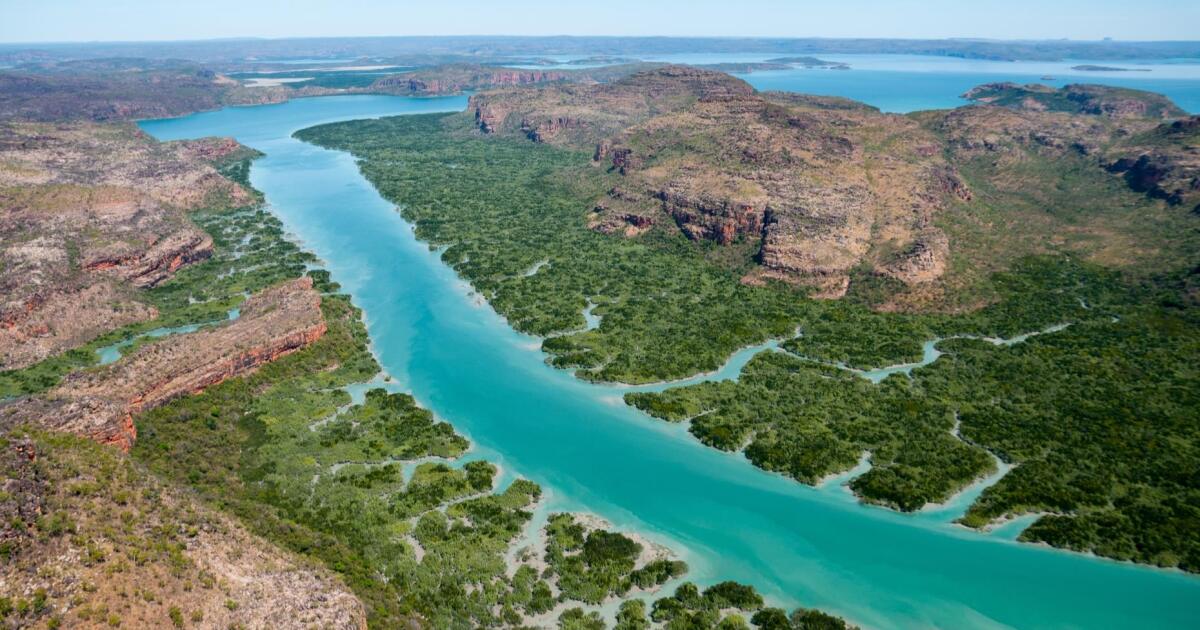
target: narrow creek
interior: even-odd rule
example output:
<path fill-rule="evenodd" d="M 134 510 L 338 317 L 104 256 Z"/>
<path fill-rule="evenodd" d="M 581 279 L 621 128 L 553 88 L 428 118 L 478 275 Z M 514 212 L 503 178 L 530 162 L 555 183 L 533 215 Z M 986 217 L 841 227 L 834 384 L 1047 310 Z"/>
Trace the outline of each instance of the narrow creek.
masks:
<path fill-rule="evenodd" d="M 1200 579 L 1180 573 L 1113 562 L 1010 541 L 1012 523 L 992 535 L 968 531 L 947 522 L 968 503 L 973 487 L 946 506 L 913 516 L 857 505 L 836 480 L 814 489 L 754 468 L 743 457 L 714 451 L 693 440 L 684 427 L 652 420 L 620 402 L 624 389 L 587 383 L 546 365 L 535 338 L 515 333 L 454 274 L 359 173 L 351 155 L 304 144 L 290 135 L 301 128 L 336 120 L 462 109 L 466 99 L 351 96 L 298 100 L 279 105 L 234 108 L 141 124 L 146 131 L 163 140 L 219 135 L 232 137 L 267 154 L 252 166 L 251 182 L 266 195 L 271 211 L 319 258 L 364 311 L 375 353 L 393 380 L 388 387 L 409 392 L 473 441 L 471 458 L 487 458 L 503 467 L 505 479 L 525 475 L 546 489 L 549 510 L 588 511 L 677 549 L 693 568 L 689 577 L 701 583 L 730 578 L 756 585 L 776 604 L 821 607 L 870 627 L 1119 627 L 1160 628 L 1193 626 L 1200 604 Z M 714 378 L 737 374 L 755 352 L 775 347 L 767 344 L 738 353 Z"/>

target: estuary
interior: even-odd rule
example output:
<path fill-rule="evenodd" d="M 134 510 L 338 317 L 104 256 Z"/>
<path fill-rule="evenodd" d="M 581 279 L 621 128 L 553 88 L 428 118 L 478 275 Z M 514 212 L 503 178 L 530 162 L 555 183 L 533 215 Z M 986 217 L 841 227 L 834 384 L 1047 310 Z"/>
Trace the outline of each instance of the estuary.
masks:
<path fill-rule="evenodd" d="M 870 627 L 1177 627 L 1193 625 L 1200 597 L 1200 579 L 1178 572 L 1139 567 L 1013 542 L 1010 535 L 971 532 L 951 523 L 961 512 L 943 508 L 910 516 L 854 503 L 836 481 L 814 489 L 755 468 L 741 456 L 721 453 L 694 441 L 681 426 L 656 421 L 622 403 L 619 389 L 584 382 L 545 364 L 537 339 L 516 333 L 437 257 L 387 201 L 361 176 L 351 155 L 314 146 L 291 137 L 300 128 L 341 120 L 463 109 L 466 97 L 420 99 L 379 96 L 346 96 L 297 100 L 278 105 L 232 108 L 174 119 L 142 122 L 143 130 L 162 140 L 228 135 L 265 154 L 251 167 L 250 180 L 293 236 L 318 257 L 364 312 L 376 356 L 393 380 L 386 385 L 412 394 L 418 402 L 455 426 L 476 445 L 473 454 L 497 462 L 507 474 L 528 477 L 546 489 L 553 510 L 587 510 L 677 549 L 692 567 L 691 578 L 703 583 L 729 578 L 754 585 L 777 604 L 820 607 Z"/>

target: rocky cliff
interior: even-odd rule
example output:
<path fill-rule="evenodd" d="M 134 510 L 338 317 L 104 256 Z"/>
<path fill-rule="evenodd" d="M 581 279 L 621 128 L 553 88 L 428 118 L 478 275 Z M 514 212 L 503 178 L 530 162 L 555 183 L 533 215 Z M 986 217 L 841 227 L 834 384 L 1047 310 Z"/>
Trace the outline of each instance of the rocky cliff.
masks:
<path fill-rule="evenodd" d="M 814 287 L 816 296 L 837 297 L 846 291 L 851 269 L 868 262 L 877 272 L 914 285 L 940 277 L 948 254 L 947 240 L 934 225 L 935 214 L 949 203 L 970 201 L 970 190 L 943 158 L 940 141 L 913 121 L 865 107 L 851 107 L 841 100 L 757 94 L 747 83 L 720 73 L 691 67 L 667 67 L 639 73 L 610 84 L 480 93 L 472 98 L 470 108 L 482 132 L 522 134 L 534 141 L 593 148 L 595 163 L 622 176 L 622 183 L 597 202 L 588 222 L 600 232 L 637 236 L 654 224 L 674 224 L 687 238 L 727 245 L 746 240 L 758 243 L 758 267 L 743 278 L 752 284 L 775 280 Z"/>
<path fill-rule="evenodd" d="M 549 70 L 531 70 L 472 65 L 448 65 L 429 68 L 383 77 L 374 82 L 371 87 L 373 91 L 404 95 L 437 95 L 458 94 L 464 91 L 499 87 L 537 84 L 566 81 L 576 75 L 570 72 Z"/>
<path fill-rule="evenodd" d="M 325 333 L 326 325 L 320 307 L 321 295 L 312 288 L 312 278 L 303 277 L 255 294 L 243 303 L 239 317 L 233 321 L 149 343 L 113 364 L 69 375 L 58 387 L 39 397 L 22 400 L 0 408 L 0 424 L 11 425 L 28 424 L 78 434 L 128 451 L 137 437 L 132 416 L 178 397 L 199 392 L 210 386 L 257 369 L 261 365 L 313 343 Z"/>
<path fill-rule="evenodd" d="M 182 266 L 207 258 L 214 247 L 210 237 L 187 220 L 186 211 L 214 202 L 240 204 L 250 202 L 251 194 L 218 173 L 212 165 L 244 149 L 234 141 L 218 139 L 160 144 L 128 125 L 66 124 L 9 124 L 0 126 L 0 203 L 5 209 L 0 220 L 0 369 L 22 367 L 82 343 L 105 331 L 156 316 L 154 310 L 138 301 L 135 289 L 158 285 Z"/>
<path fill-rule="evenodd" d="M 1103 158 L 1108 161 L 1107 168 L 1110 172 L 1121 175 L 1131 189 L 1165 201 L 1170 205 L 1187 207 L 1195 214 L 1200 215 L 1200 116 L 1193 116 L 1160 125 L 1143 133 L 1133 135 L 1108 151 Z"/>
<path fill-rule="evenodd" d="M 974 177 L 1008 195 L 1021 195 L 1019 181 L 1041 188 L 1057 175 L 1041 161 L 1068 156 L 1088 163 L 1093 179 L 1105 169 L 1124 178 L 1131 189 L 1189 208 L 1200 201 L 1200 171 L 1194 119 L 1177 119 L 1183 112 L 1163 96 L 1132 90 L 1078 84 L 1061 88 L 990 83 L 965 95 L 983 105 L 900 117 L 843 99 L 779 93 L 758 93 L 739 79 L 701 68 L 669 66 L 640 72 L 610 83 L 487 91 L 472 96 L 468 110 L 480 131 L 591 151 L 595 165 L 619 179 L 586 215 L 587 224 L 599 232 L 633 238 L 659 227 L 673 226 L 689 239 L 727 245 L 749 243 L 756 249 L 755 264 L 742 279 L 749 284 L 776 281 L 811 287 L 814 297 L 839 297 L 847 291 L 852 275 L 864 273 L 896 281 L 923 301 L 933 299 L 958 247 L 975 247 L 944 232 L 945 222 L 971 222 L 976 193 L 959 166 L 972 165 Z M 1033 254 L 1050 246 L 1049 227 L 1016 250 Z M 1112 225 L 1081 228 L 1100 241 L 1105 230 L 1128 228 L 1118 220 Z M 998 252 L 997 260 L 1016 253 Z"/>
<path fill-rule="evenodd" d="M 1200 203 L 1200 117 L 1192 116 L 1161 123 L 1156 117 L 1117 117 L 990 106 L 961 108 L 938 116 L 930 125 L 946 136 L 954 155 L 961 158 L 982 158 L 993 162 L 993 173 L 999 175 L 1037 155 L 1049 157 L 1070 155 L 1084 158 L 1093 165 L 1123 178 L 1130 189 L 1164 201 L 1171 205 L 1195 209 Z"/>

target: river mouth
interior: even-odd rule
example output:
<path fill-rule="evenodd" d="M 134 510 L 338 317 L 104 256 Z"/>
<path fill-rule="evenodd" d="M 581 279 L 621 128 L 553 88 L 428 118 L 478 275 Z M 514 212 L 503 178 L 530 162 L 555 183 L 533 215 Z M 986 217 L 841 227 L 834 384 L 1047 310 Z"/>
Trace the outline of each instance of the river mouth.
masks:
<path fill-rule="evenodd" d="M 713 451 L 693 440 L 684 427 L 651 420 L 625 405 L 612 387 L 587 383 L 546 365 L 534 338 L 515 332 L 437 257 L 361 175 L 352 156 L 302 143 L 291 136 L 299 128 L 345 119 L 461 110 L 465 98 L 423 99 L 357 96 L 299 100 L 279 105 L 221 110 L 177 119 L 142 123 L 143 129 L 162 140 L 227 134 L 267 154 L 251 168 L 251 183 L 265 193 L 270 209 L 307 248 L 317 255 L 364 313 L 376 355 L 397 385 L 453 425 L 476 445 L 471 455 L 492 459 L 508 474 L 527 476 L 547 489 L 553 509 L 595 512 L 622 528 L 638 529 L 686 553 L 695 580 L 734 579 L 755 585 L 778 604 L 824 608 L 871 627 L 1097 627 L 1172 627 L 1189 625 L 1200 597 L 1200 581 L 1188 575 L 1127 565 L 1026 545 L 965 530 L 949 523 L 956 514 L 907 515 L 859 505 L 835 483 L 816 490 L 754 468 L 740 456 Z"/>

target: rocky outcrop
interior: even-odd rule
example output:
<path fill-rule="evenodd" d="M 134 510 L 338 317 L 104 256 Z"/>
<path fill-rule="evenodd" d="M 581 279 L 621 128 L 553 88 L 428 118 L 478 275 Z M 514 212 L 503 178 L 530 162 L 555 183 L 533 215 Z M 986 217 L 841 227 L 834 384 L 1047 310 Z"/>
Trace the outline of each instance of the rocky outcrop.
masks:
<path fill-rule="evenodd" d="M 231 322 L 190 333 L 172 336 L 143 346 L 132 354 L 110 365 L 88 371 L 73 373 L 45 396 L 18 401 L 0 409 L 0 421 L 10 425 L 27 423 L 81 435 L 128 451 L 137 437 L 132 416 L 181 396 L 199 392 L 222 381 L 248 373 L 263 364 L 316 342 L 327 331 L 320 307 L 320 294 L 312 288 L 311 278 L 303 277 L 256 294 L 242 304 L 240 317 Z"/>
<path fill-rule="evenodd" d="M 542 125 L 559 128 L 552 134 L 538 134 L 542 139 L 556 144 L 592 147 L 629 126 L 658 114 L 688 108 L 698 100 L 715 102 L 753 95 L 753 88 L 741 80 L 724 74 L 688 66 L 665 66 L 636 72 L 609 83 L 574 82 L 548 86 L 540 90 L 508 89 L 483 92 L 473 96 L 468 106 L 483 132 L 492 133 L 501 130 L 528 135 L 528 131 Z M 571 133 L 561 133 L 566 127 Z"/>
<path fill-rule="evenodd" d="M 468 109 L 473 112 L 476 124 L 479 130 L 484 133 L 493 133 L 497 132 L 509 113 L 507 109 L 492 103 L 478 96 L 471 96 L 468 102 Z"/>
<path fill-rule="evenodd" d="M 1110 161 L 1106 167 L 1110 172 L 1121 175 L 1131 189 L 1165 201 L 1172 206 L 1184 206 L 1200 214 L 1200 116 L 1193 116 L 1170 123 L 1165 123 L 1143 134 L 1134 136 L 1127 142 L 1108 151 L 1106 157 Z"/>
<path fill-rule="evenodd" d="M 1055 158 L 1062 156 L 1082 156 L 1097 167 L 1122 177 L 1131 190 L 1189 209 L 1200 207 L 1200 117 L 1192 116 L 1166 123 L 1147 118 L 1107 119 L 1103 117 L 1044 111 L 1019 111 L 998 107 L 969 107 L 947 112 L 933 126 L 943 133 L 956 156 L 986 158 L 994 164 L 996 174 L 1026 161 L 1032 156 Z"/>
<path fill-rule="evenodd" d="M 172 275 L 181 266 L 207 258 L 212 254 L 213 243 L 209 234 L 197 229 L 175 232 L 162 238 L 154 238 L 146 249 L 132 251 L 126 246 L 114 251 L 110 249 L 92 252 L 82 264 L 86 271 L 110 271 L 140 288 L 155 286 Z"/>
<path fill-rule="evenodd" d="M 128 291 L 111 282 L 97 282 L 81 286 L 73 284 L 39 288 L 6 302 L 0 312 L 0 365 L 7 367 L 19 367 L 86 343 L 100 333 L 157 317 L 157 310 L 134 299 Z"/>
<path fill-rule="evenodd" d="M 135 289 L 156 286 L 182 267 L 212 255 L 213 239 L 189 221 L 185 212 L 212 202 L 249 203 L 251 195 L 212 167 L 248 150 L 228 138 L 161 144 L 129 125 L 56 124 L 0 124 L 0 224 L 0 369 L 19 368 L 81 344 L 103 332 L 156 316 L 153 308 L 139 303 Z"/>
<path fill-rule="evenodd" d="M 898 256 L 896 260 L 885 263 L 877 268 L 878 273 L 888 276 L 910 285 L 929 282 L 942 276 L 945 272 L 949 257 L 949 240 L 941 231 L 929 230 L 918 236 L 909 248 Z"/>
<path fill-rule="evenodd" d="M 703 193 L 697 194 L 672 187 L 658 192 L 655 196 L 662 201 L 664 210 L 673 218 L 684 234 L 693 240 L 711 240 L 723 245 L 731 243 L 739 236 L 759 237 L 763 230 L 767 208 L 759 203 L 708 196 Z"/>
<path fill-rule="evenodd" d="M 161 203 L 183 209 L 198 207 L 216 196 L 223 196 L 235 204 L 249 202 L 251 198 L 248 192 L 219 174 L 205 157 L 205 153 L 222 151 L 218 145 L 209 147 L 203 142 L 158 143 L 131 124 L 102 125 L 87 123 L 66 124 L 0 124 L 0 187 L 54 184 L 132 188 Z"/>
<path fill-rule="evenodd" d="M 412 72 L 386 76 L 375 81 L 370 89 L 377 92 L 406 95 L 441 95 L 458 94 L 464 91 L 507 86 L 517 86 L 565 81 L 573 77 L 572 73 L 549 70 L 531 70 L 493 67 L 474 65 L 448 65 L 422 69 Z"/>
<path fill-rule="evenodd" d="M 1098 85 L 1076 84 L 1066 86 L 1060 89 L 1040 84 L 1021 85 L 1007 82 L 986 84 L 973 88 L 964 94 L 963 98 L 981 103 L 992 104 L 1027 111 L 1051 111 L 1092 115 L 1116 119 L 1143 118 L 1166 119 L 1182 117 L 1187 114 L 1166 97 L 1154 93 L 1137 90 Z"/>
<path fill-rule="evenodd" d="M 941 141 L 910 120 L 827 99 L 770 98 L 756 93 L 740 80 L 695 68 L 665 67 L 602 86 L 547 88 L 535 91 L 484 93 L 473 100 L 479 128 L 491 133 L 522 133 L 539 141 L 591 149 L 594 163 L 626 178 L 595 204 L 587 225 L 602 233 L 635 238 L 656 223 L 655 216 L 670 219 L 687 238 L 727 245 L 748 240 L 759 244 L 758 267 L 743 279 L 751 284 L 774 280 L 817 287 L 816 294 L 833 298 L 845 292 L 851 269 L 864 262 L 880 265 L 896 262 L 885 251 L 919 251 L 912 266 L 890 274 L 909 283 L 929 282 L 945 270 L 946 242 L 931 225 L 933 216 L 950 202 L 970 203 L 970 187 L 944 159 Z M 548 133 L 530 133 L 533 121 L 550 121 Z M 887 150 L 867 149 L 882 137 L 890 138 Z M 623 124 L 615 133 L 600 134 Z"/>
<path fill-rule="evenodd" d="M 560 133 L 568 130 L 581 128 L 586 124 L 582 121 L 568 116 L 560 116 L 542 120 L 522 119 L 521 128 L 530 140 L 540 143 L 547 142 Z"/>

